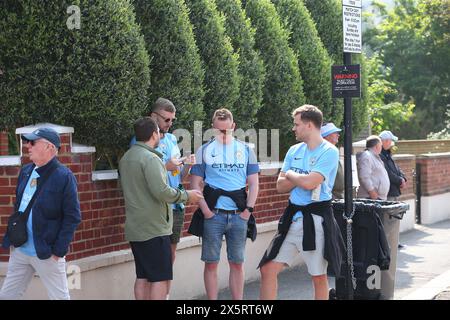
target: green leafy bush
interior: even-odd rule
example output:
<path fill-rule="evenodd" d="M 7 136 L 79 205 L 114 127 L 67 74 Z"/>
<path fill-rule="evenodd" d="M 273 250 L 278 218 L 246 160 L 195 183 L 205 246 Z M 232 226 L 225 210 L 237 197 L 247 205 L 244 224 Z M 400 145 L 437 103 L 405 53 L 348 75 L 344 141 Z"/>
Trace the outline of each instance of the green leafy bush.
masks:
<path fill-rule="evenodd" d="M 39 2 L 28 0 L 4 0 L 0 4 L 0 68 L 4 74 L 0 78 L 0 99 L 2 106 L 0 122 L 0 129 L 15 127 L 41 122 L 49 122 L 75 127 L 74 141 L 96 146 L 98 152 L 111 158 L 113 154 L 117 155 L 127 148 L 132 129 L 132 124 L 147 108 L 147 90 L 149 86 L 149 59 L 139 27 L 136 23 L 133 8 L 127 0 L 100 0 L 95 2 L 84 0 Z M 77 5 L 80 9 L 80 29 L 69 29 L 66 22 L 74 13 L 66 13 L 69 5 Z"/>
<path fill-rule="evenodd" d="M 149 89 L 150 102 L 154 101 L 159 97 L 169 98 L 175 105 L 177 109 L 177 119 L 176 127 L 192 129 L 194 120 L 202 120 L 204 116 L 203 111 L 203 104 L 204 92 L 203 88 L 204 74 L 201 64 L 201 59 L 195 42 L 191 22 L 190 24 L 187 8 L 183 0 L 134 0 L 137 21 L 141 26 L 144 36 L 147 50 L 151 58 L 150 67 L 152 71 L 151 76 L 151 85 Z"/>
<path fill-rule="evenodd" d="M 323 113 L 324 118 L 339 124 L 342 118 L 343 109 L 333 110 L 330 86 L 331 84 L 331 69 L 332 61 L 322 43 L 319 37 L 313 21 L 308 11 L 301 0 L 273 0 L 279 14 L 283 21 L 283 25 L 290 34 L 289 42 L 297 57 L 303 82 L 304 91 L 307 103 L 315 105 L 319 107 Z"/>
<path fill-rule="evenodd" d="M 233 112 L 233 107 L 239 96 L 240 77 L 238 71 L 238 55 L 234 52 L 229 38 L 225 35 L 224 18 L 218 11 L 214 1 L 210 0 L 185 0 L 190 12 L 190 20 L 194 27 L 195 39 L 202 59 L 205 72 L 205 86 L 206 92 L 204 100 L 204 110 L 208 121 L 210 121 L 214 110 L 223 107 L 229 108 Z"/>
<path fill-rule="evenodd" d="M 260 52 L 265 64 L 266 70 L 266 79 L 263 91 L 263 106 L 258 113 L 258 128 L 264 128 L 269 129 L 276 128 L 280 129 L 280 155 L 283 156 L 288 147 L 295 142 L 294 137 L 291 130 L 292 126 L 292 119 L 291 114 L 294 109 L 305 103 L 305 98 L 303 93 L 302 80 L 299 69 L 297 60 L 293 51 L 289 46 L 289 34 L 282 26 L 280 19 L 273 4 L 267 0 L 246 0 L 246 12 L 256 30 L 255 38 L 256 42 L 256 47 Z"/>
<path fill-rule="evenodd" d="M 251 26 L 250 22 L 242 8 L 242 4 L 240 0 L 216 0 L 218 8 L 225 16 L 225 28 L 226 34 L 230 37 L 233 48 L 239 55 L 239 72 L 242 78 L 240 84 L 239 99 L 236 101 L 233 109 L 234 113 L 234 117 L 238 127 L 245 129 L 251 128 L 255 125 L 257 112 L 262 106 L 263 90 L 265 71 L 263 62 L 259 54 L 255 49 L 255 30 Z"/>

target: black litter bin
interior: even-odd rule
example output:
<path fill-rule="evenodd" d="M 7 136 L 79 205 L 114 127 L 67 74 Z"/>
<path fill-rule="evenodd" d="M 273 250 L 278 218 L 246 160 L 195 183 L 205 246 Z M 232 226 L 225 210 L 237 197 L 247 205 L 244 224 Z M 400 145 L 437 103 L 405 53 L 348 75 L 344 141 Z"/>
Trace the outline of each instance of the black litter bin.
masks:
<path fill-rule="evenodd" d="M 399 226 L 405 212 L 409 209 L 409 205 L 402 202 L 361 199 L 354 199 L 354 214 L 352 218 L 352 236 L 353 270 L 356 287 L 354 291 L 354 299 L 374 300 L 379 299 L 392 299 L 395 285 L 396 262 L 399 236 Z M 348 295 L 347 281 L 348 275 L 348 261 L 344 259 L 340 275 L 336 277 L 336 298 L 341 299 L 346 299 Z M 336 220 L 341 230 L 345 242 L 347 243 L 347 220 L 343 217 L 344 205 L 344 200 L 337 200 L 332 202 Z"/>

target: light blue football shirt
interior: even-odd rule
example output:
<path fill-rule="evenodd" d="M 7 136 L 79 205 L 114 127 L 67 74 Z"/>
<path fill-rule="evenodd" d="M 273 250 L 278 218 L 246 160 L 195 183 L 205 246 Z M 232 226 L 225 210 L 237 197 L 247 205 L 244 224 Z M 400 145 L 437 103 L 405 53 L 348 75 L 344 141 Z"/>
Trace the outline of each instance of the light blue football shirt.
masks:
<path fill-rule="evenodd" d="M 246 187 L 247 176 L 260 172 L 256 156 L 247 144 L 234 138 L 230 144 L 223 144 L 215 140 L 213 140 L 203 145 L 196 151 L 196 158 L 197 164 L 191 168 L 191 174 L 203 177 L 206 184 L 213 188 L 219 188 L 228 191 L 233 191 Z M 236 205 L 232 199 L 222 195 L 217 201 L 216 208 L 227 210 L 234 210 L 238 209 Z"/>
<path fill-rule="evenodd" d="M 33 196 L 36 191 L 37 187 L 37 178 L 40 177 L 36 170 L 37 167 L 35 167 L 32 172 L 25 188 L 21 201 L 19 208 L 19 211 L 24 212 L 26 209 Z M 31 209 L 27 222 L 27 229 L 28 237 L 27 242 L 20 247 L 21 252 L 29 256 L 37 256 L 34 244 L 33 236 L 32 223 L 32 215 L 33 213 Z"/>
<path fill-rule="evenodd" d="M 325 178 L 321 185 L 319 201 L 326 201 L 332 199 L 332 191 L 337 172 L 339 157 L 339 152 L 337 148 L 324 139 L 323 141 L 319 146 L 312 150 L 309 149 L 306 143 L 300 143 L 293 146 L 289 149 L 286 155 L 281 171 L 284 172 L 291 170 L 301 174 L 308 174 L 311 172 L 318 172 Z M 312 190 L 307 190 L 296 186 L 290 193 L 290 200 L 293 204 L 305 206 L 315 201 L 312 200 Z M 299 219 L 302 215 L 301 210 L 295 214 L 293 220 Z"/>

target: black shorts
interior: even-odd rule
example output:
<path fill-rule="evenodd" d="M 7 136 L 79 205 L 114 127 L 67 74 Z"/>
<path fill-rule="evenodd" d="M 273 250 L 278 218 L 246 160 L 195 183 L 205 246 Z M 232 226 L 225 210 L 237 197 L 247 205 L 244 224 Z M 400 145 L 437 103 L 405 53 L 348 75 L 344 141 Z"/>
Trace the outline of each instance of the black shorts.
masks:
<path fill-rule="evenodd" d="M 152 239 L 140 242 L 130 242 L 131 247 L 135 262 L 137 279 L 146 279 L 150 282 L 155 282 L 171 280 L 173 279 L 173 277 L 170 236 L 169 235 L 152 238 Z"/>

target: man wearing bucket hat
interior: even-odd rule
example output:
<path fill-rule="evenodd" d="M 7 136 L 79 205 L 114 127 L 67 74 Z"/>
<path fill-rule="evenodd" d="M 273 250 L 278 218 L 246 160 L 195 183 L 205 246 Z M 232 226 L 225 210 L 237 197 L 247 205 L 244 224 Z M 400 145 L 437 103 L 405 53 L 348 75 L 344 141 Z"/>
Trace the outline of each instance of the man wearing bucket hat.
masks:
<path fill-rule="evenodd" d="M 338 142 L 341 130 L 341 129 L 336 127 L 332 122 L 324 124 L 321 128 L 321 136 L 326 140 L 336 146 Z M 339 160 L 338 167 L 336 177 L 333 188 L 332 193 L 333 199 L 340 199 L 344 197 L 344 174 L 342 165 Z"/>
<path fill-rule="evenodd" d="M 38 274 L 47 290 L 50 299 L 70 299 L 67 281 L 65 256 L 81 218 L 76 179 L 70 169 L 60 164 L 56 156 L 61 145 L 60 138 L 57 132 L 50 128 L 39 128 L 29 134 L 23 134 L 22 139 L 29 153 L 29 157 L 32 162 L 24 166 L 19 173 L 16 191 L 16 197 L 15 212 L 10 219 L 14 216 L 29 217 L 22 223 L 26 223 L 26 236 L 17 241 L 17 230 L 8 225 L 8 229 L 3 239 L 3 247 L 10 250 L 10 255 L 7 273 L 0 294 L 0 299 L 18 299 L 22 297 L 35 272 Z"/>
<path fill-rule="evenodd" d="M 386 170 L 388 174 L 390 182 L 390 186 L 387 200 L 392 201 L 397 201 L 399 196 L 401 195 L 401 189 L 405 187 L 407 179 L 406 179 L 405 175 L 392 158 L 392 154 L 391 149 L 392 147 L 398 139 L 391 131 L 382 131 L 379 136 L 382 142 L 382 150 L 380 156 L 385 165 Z"/>

